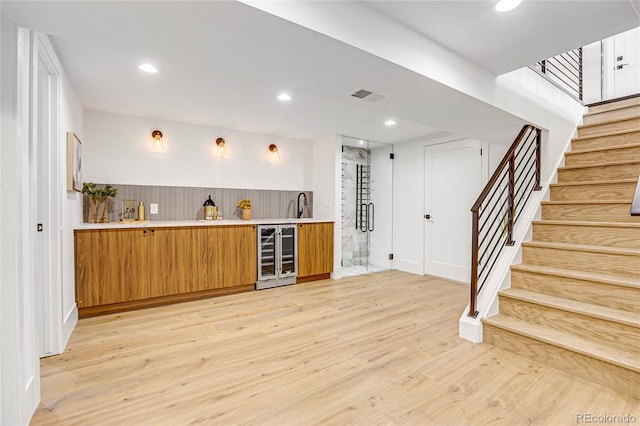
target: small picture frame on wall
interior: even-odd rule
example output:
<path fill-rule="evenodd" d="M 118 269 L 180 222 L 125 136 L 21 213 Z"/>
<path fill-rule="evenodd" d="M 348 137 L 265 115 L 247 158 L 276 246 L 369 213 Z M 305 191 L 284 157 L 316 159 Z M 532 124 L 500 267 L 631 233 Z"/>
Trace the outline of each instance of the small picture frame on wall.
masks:
<path fill-rule="evenodd" d="M 67 132 L 67 191 L 75 191 L 80 192 L 82 188 L 82 143 L 74 132 Z"/>

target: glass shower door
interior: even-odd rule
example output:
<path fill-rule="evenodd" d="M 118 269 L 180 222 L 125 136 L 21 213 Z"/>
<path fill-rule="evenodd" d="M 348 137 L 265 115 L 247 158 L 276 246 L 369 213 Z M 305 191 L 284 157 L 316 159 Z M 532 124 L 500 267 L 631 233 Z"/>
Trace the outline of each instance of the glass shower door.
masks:
<path fill-rule="evenodd" d="M 368 245 L 367 272 L 373 272 L 391 269 L 392 265 L 390 257 L 392 253 L 392 204 L 393 161 L 392 157 L 393 145 L 368 141 L 368 148 L 370 153 L 368 162 L 370 175 L 369 187 L 369 202 L 367 211 L 368 221 L 367 231 Z"/>
<path fill-rule="evenodd" d="M 391 265 L 390 257 L 392 246 L 392 145 L 343 137 L 342 160 L 342 267 L 343 275 L 353 275 L 390 269 Z"/>

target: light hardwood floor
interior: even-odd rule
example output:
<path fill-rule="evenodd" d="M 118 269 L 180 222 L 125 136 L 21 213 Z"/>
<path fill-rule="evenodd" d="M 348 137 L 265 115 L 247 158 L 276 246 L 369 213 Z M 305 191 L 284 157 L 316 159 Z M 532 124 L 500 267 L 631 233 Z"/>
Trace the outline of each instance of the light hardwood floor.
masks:
<path fill-rule="evenodd" d="M 487 344 L 474 344 L 457 337 L 458 319 L 467 301 L 467 287 L 447 280 L 389 271 L 333 281 L 322 281 L 80 320 L 64 354 L 42 360 L 42 401 L 31 424 L 151 425 L 216 424 L 308 425 L 312 424 L 519 425 L 576 425 L 576 413 L 632 415 L 640 422 L 640 401 Z"/>

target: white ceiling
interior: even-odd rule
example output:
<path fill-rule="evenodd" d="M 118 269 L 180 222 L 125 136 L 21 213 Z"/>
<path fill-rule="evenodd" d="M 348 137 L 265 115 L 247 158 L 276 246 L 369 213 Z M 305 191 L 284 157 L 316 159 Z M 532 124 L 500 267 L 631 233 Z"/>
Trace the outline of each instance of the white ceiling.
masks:
<path fill-rule="evenodd" d="M 68 2 L 54 1 L 2 1 L 20 25 L 49 34 L 62 62 L 85 108 L 135 116 L 140 116 L 310 140 L 336 133 L 383 142 L 403 141 L 454 128 L 448 118 L 433 119 L 437 112 L 447 107 L 464 110 L 465 124 L 454 126 L 459 132 L 474 129 L 476 137 L 488 137 L 504 128 L 517 128 L 522 124 L 519 119 L 406 69 L 341 42 L 241 3 L 224 1 L 105 1 Z M 382 1 L 369 3 L 372 7 L 490 69 L 482 58 L 499 68 L 528 65 L 531 61 L 505 34 L 507 26 L 487 25 L 487 17 L 479 12 L 480 5 L 493 7 L 493 2 L 407 2 Z M 612 28 L 627 25 L 629 1 L 618 1 L 612 6 L 613 14 L 607 23 L 579 39 L 585 40 Z M 551 44 L 565 46 L 567 42 L 532 36 L 540 22 L 519 21 L 519 33 L 535 48 L 539 42 L 550 52 Z M 541 9 L 569 11 L 576 2 L 527 2 L 520 7 L 539 18 Z M 360 87 L 388 95 L 383 102 L 370 103 L 353 98 L 349 95 Z M 136 67 L 146 61 L 155 63 L 161 71 L 154 75 L 142 74 Z M 290 92 L 294 99 L 285 105 L 274 98 L 281 91 Z M 603 14 L 601 2 L 589 2 L 589 9 Z M 393 117 L 399 124 L 388 129 L 382 122 Z M 474 48 L 465 50 L 465 42 Z"/>
<path fill-rule="evenodd" d="M 636 27 L 640 25 L 640 1 L 602 0 L 538 1 L 524 0 L 518 8 L 505 13 L 496 13 L 494 9 L 495 1 L 450 1 L 366 1 L 367 4 L 415 31 L 489 70 L 498 75 L 517 69 L 581 46 L 589 44 Z"/>

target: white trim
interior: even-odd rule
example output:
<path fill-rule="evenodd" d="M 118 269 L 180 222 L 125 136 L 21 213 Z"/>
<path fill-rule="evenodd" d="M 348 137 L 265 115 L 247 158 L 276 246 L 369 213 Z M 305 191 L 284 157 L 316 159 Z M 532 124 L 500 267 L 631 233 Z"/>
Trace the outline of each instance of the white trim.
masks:
<path fill-rule="evenodd" d="M 69 314 L 63 317 L 62 304 L 62 191 L 61 153 L 66 149 L 60 128 L 61 110 L 61 80 L 62 68 L 49 39 L 46 35 L 35 32 L 33 44 L 33 62 L 32 85 L 34 93 L 34 100 L 37 95 L 37 87 L 38 67 L 41 60 L 50 78 L 50 122 L 48 138 L 50 143 L 49 150 L 49 172 L 46 180 L 49 185 L 50 214 L 47 221 L 49 239 L 47 246 L 49 257 L 49 267 L 47 273 L 50 278 L 50 291 L 43 291 L 44 301 L 43 324 L 39 325 L 43 332 L 48 333 L 47 340 L 51 343 L 42 355 L 55 355 L 63 352 L 70 335 L 68 328 L 72 331 L 78 319 L 68 324 Z M 33 108 L 37 108 L 37 102 L 34 101 Z M 37 123 L 33 123 L 33 127 L 37 127 Z"/>
<path fill-rule="evenodd" d="M 451 280 L 458 281 L 462 283 L 469 284 L 470 273 L 470 268 L 465 267 L 458 265 L 441 262 L 433 261 L 429 264 L 431 268 L 428 275 L 434 275 L 439 277 L 443 277 Z M 427 263 L 425 261 L 425 266 Z"/>
<path fill-rule="evenodd" d="M 392 262 L 392 269 L 406 272 L 418 275 L 424 275 L 422 263 L 414 261 L 402 259 L 396 259 L 394 253 L 394 259 Z"/>
<path fill-rule="evenodd" d="M 77 305 L 74 303 L 72 307 L 66 314 L 64 317 L 64 320 L 62 324 L 61 343 L 59 353 L 62 353 L 72 334 L 77 324 L 78 320 L 78 312 Z"/>

